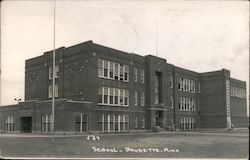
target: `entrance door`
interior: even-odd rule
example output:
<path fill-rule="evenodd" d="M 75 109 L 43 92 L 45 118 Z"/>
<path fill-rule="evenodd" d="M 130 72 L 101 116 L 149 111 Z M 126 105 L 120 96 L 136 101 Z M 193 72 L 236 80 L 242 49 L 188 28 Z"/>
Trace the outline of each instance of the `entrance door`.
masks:
<path fill-rule="evenodd" d="M 156 120 L 156 126 L 164 127 L 163 126 L 163 111 L 156 111 L 156 118 L 155 116 Z"/>
<path fill-rule="evenodd" d="M 21 132 L 24 133 L 31 133 L 32 131 L 32 117 L 21 117 Z"/>

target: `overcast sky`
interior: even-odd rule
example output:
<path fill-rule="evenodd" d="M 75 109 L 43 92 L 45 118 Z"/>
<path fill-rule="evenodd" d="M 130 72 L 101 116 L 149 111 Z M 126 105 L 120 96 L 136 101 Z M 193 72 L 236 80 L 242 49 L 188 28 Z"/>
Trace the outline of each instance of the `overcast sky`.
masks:
<path fill-rule="evenodd" d="M 68 47 L 88 40 L 92 40 L 96 43 L 127 52 L 133 52 L 141 55 L 156 54 L 156 28 L 158 28 L 158 56 L 167 59 L 167 62 L 184 68 L 199 72 L 204 72 L 218 70 L 225 68 L 231 70 L 231 77 L 246 81 L 248 81 L 249 65 L 249 3 L 246 1 L 141 1 L 94 1 L 74 0 L 76 1 L 57 0 L 56 9 L 56 47 L 64 46 Z M 13 98 L 19 98 L 24 99 L 24 65 L 26 59 L 41 55 L 45 52 L 53 49 L 53 1 L 23 1 L 2 1 L 1 8 L 1 66 L 2 70 L 1 79 L 1 105 L 16 103 Z"/>

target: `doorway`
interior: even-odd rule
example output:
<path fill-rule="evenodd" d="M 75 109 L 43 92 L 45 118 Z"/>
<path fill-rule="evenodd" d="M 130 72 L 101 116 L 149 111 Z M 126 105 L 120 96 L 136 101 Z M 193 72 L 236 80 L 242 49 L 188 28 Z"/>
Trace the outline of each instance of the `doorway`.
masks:
<path fill-rule="evenodd" d="M 31 133 L 32 131 L 32 117 L 21 117 L 21 133 Z"/>
<path fill-rule="evenodd" d="M 156 126 L 164 127 L 163 126 L 163 111 L 156 111 L 156 116 L 155 114 L 156 122 Z"/>

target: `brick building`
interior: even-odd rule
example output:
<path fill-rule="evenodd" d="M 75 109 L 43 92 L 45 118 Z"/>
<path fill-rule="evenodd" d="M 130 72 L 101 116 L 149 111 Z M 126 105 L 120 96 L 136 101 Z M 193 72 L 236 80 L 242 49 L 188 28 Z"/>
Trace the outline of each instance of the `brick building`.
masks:
<path fill-rule="evenodd" d="M 223 69 L 218 71 L 203 73 L 199 73 L 174 66 L 174 65 L 167 63 L 166 59 L 161 58 L 150 55 L 144 56 L 120 51 L 96 44 L 91 41 L 90 41 L 66 48 L 62 47 L 56 50 L 56 65 L 55 70 L 56 74 L 55 89 L 55 131 L 65 133 L 98 132 L 128 132 L 152 130 L 155 126 L 168 130 L 175 126 L 176 130 L 194 130 L 202 128 L 230 128 L 232 123 L 236 127 L 247 127 L 248 123 L 246 99 L 246 82 L 234 79 L 230 77 L 230 71 Z M 0 107 L 0 125 L 1 131 L 8 132 L 19 132 L 50 133 L 51 115 L 52 81 L 52 50 L 41 56 L 26 60 L 25 71 L 25 101 L 15 105 Z"/>

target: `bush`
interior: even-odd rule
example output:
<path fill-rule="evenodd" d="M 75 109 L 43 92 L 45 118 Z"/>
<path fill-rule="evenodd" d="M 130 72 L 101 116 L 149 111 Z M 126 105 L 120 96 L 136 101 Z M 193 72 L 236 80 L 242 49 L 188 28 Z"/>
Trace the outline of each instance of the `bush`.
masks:
<path fill-rule="evenodd" d="M 154 126 L 153 128 L 152 126 L 152 131 L 155 132 L 159 132 L 160 128 L 160 126 Z"/>

